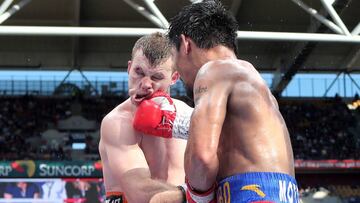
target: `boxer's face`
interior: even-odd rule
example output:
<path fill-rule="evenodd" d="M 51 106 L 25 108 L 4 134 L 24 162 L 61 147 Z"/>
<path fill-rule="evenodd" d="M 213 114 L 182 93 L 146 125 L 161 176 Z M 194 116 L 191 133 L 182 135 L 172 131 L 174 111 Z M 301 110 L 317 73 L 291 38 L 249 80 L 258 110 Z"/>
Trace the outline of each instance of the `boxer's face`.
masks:
<path fill-rule="evenodd" d="M 193 86 L 196 74 L 196 73 L 192 72 L 195 70 L 192 65 L 193 64 L 190 64 L 187 56 L 182 54 L 181 52 L 177 52 L 176 54 L 175 52 L 175 57 L 177 70 L 179 73 L 182 81 L 185 87 L 187 96 L 191 99 L 193 99 Z"/>
<path fill-rule="evenodd" d="M 181 42 L 179 50 L 175 51 L 174 50 L 175 62 L 177 70 L 178 71 L 185 86 L 187 94 L 190 98 L 193 98 L 193 88 L 198 69 L 201 66 L 198 59 L 197 60 L 198 51 L 197 53 L 198 48 L 195 47 L 193 42 L 188 38 L 183 35 L 181 37 Z"/>
<path fill-rule="evenodd" d="M 128 61 L 129 86 L 129 92 L 130 98 L 133 104 L 137 105 L 144 99 L 148 97 L 155 92 L 159 90 L 163 91 L 167 91 L 170 85 L 175 83 L 178 77 L 178 72 L 173 73 L 172 68 L 174 64 L 172 56 L 166 59 L 157 65 L 151 65 L 148 60 L 143 54 L 142 50 L 138 50 L 134 53 L 132 61 Z"/>

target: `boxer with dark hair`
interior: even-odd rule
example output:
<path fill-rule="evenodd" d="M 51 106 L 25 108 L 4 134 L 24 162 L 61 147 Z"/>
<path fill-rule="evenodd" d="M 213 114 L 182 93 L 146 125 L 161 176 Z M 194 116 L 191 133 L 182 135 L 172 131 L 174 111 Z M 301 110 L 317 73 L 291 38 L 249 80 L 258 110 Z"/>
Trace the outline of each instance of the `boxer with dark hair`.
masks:
<path fill-rule="evenodd" d="M 188 141 L 185 156 L 185 169 L 188 187 L 187 192 L 188 202 L 199 202 L 204 203 L 215 202 L 215 193 L 217 193 L 217 202 L 221 203 L 236 202 L 242 203 L 255 202 L 298 202 L 299 198 L 297 185 L 294 175 L 294 164 L 292 148 L 287 127 L 281 114 L 276 100 L 257 70 L 249 62 L 238 59 L 236 55 L 236 32 L 238 28 L 236 20 L 217 0 L 195 3 L 185 7 L 172 19 L 168 35 L 170 39 L 176 46 L 176 67 L 188 89 L 193 95 L 195 106 L 191 119 Z"/>

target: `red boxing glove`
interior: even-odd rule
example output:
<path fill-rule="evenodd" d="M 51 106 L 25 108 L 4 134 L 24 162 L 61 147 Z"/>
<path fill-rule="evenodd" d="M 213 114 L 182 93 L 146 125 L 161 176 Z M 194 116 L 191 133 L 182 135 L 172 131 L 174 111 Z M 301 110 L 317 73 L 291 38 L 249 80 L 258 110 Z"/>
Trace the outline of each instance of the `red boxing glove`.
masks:
<path fill-rule="evenodd" d="M 216 203 L 215 188 L 216 188 L 215 183 L 208 191 L 201 193 L 195 192 L 191 186 L 189 184 L 187 179 L 186 182 L 187 187 L 186 194 L 186 198 L 188 203 Z"/>
<path fill-rule="evenodd" d="M 164 92 L 157 91 L 150 98 L 141 102 L 138 107 L 134 117 L 133 126 L 135 130 L 142 132 L 146 134 L 151 135 L 168 138 L 172 138 L 172 131 L 173 125 L 176 115 L 176 111 L 175 106 L 172 100 L 169 95 Z"/>

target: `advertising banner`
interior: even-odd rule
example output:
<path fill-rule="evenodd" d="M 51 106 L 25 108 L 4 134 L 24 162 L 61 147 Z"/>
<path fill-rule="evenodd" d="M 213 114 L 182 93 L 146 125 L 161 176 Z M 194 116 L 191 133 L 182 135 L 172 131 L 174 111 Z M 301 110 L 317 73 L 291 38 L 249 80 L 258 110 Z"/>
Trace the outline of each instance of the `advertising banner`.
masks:
<path fill-rule="evenodd" d="M 0 178 L 49 178 L 63 178 L 70 177 L 68 178 L 76 177 L 80 178 L 95 177 L 102 177 L 102 168 L 101 161 L 44 161 L 22 160 L 15 161 L 0 161 Z"/>
<path fill-rule="evenodd" d="M 298 169 L 360 169 L 360 160 L 296 160 L 295 163 L 295 168 Z"/>
<path fill-rule="evenodd" d="M 102 178 L 102 166 L 101 161 L 48 161 L 19 160 L 15 161 L 0 161 L 0 178 L 75 178 Z M 304 169 L 308 170 L 317 169 L 360 169 L 360 160 L 295 160 L 295 169 Z"/>

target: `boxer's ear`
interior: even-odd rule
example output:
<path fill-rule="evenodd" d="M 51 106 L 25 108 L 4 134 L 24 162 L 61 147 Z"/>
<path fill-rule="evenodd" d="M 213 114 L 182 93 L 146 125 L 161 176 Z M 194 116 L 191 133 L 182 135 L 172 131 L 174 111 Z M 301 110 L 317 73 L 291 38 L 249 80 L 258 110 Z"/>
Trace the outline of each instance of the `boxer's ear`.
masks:
<path fill-rule="evenodd" d="M 132 62 L 130 59 L 128 62 L 127 72 L 129 73 L 130 71 L 131 66 Z"/>
<path fill-rule="evenodd" d="M 171 85 L 175 84 L 180 77 L 180 74 L 176 71 L 172 74 L 171 82 L 170 86 Z"/>
<path fill-rule="evenodd" d="M 185 50 L 183 50 L 186 55 L 190 53 L 191 49 L 191 42 L 190 44 L 191 39 L 183 34 L 180 35 L 181 41 L 182 46 L 183 44 L 183 49 Z"/>

